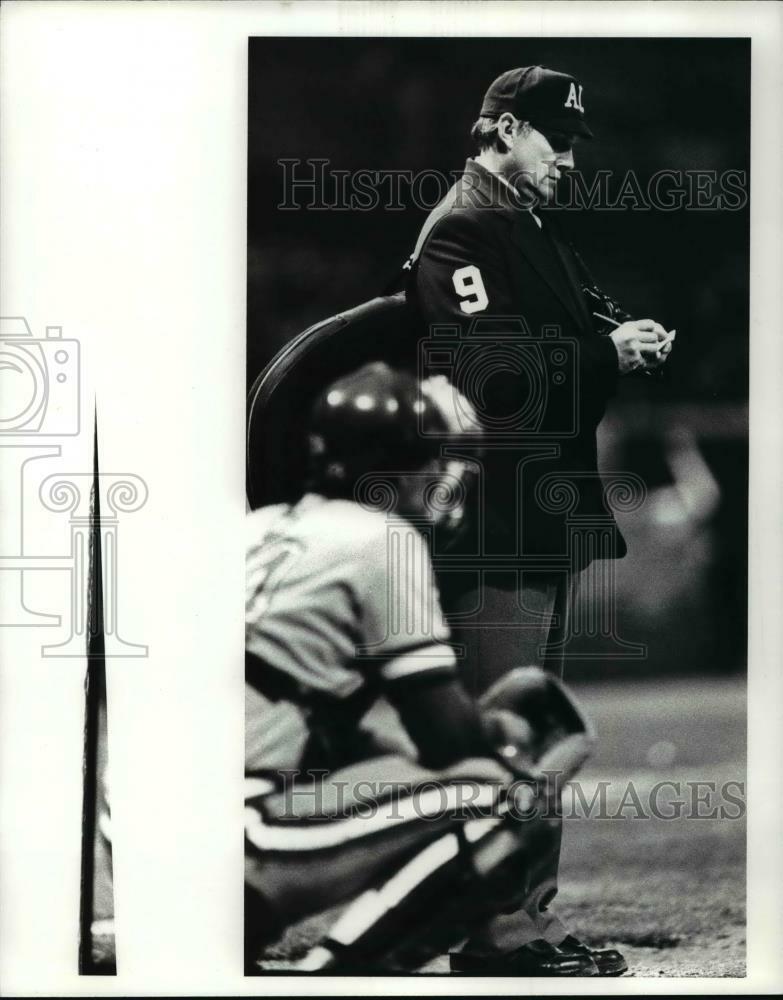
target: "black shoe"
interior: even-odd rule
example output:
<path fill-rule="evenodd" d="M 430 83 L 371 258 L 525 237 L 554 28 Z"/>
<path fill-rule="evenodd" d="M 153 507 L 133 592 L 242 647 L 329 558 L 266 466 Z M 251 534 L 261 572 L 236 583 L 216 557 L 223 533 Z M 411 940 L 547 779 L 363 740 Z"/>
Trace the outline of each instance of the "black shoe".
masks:
<path fill-rule="evenodd" d="M 464 951 L 450 953 L 450 966 L 452 971 L 477 976 L 572 977 L 598 976 L 598 969 L 590 954 L 575 951 L 563 952 L 542 939 L 522 946 L 514 951 L 497 954 L 478 954 L 474 952 Z"/>
<path fill-rule="evenodd" d="M 597 967 L 599 976 L 615 977 L 621 975 L 628 970 L 627 962 L 621 952 L 615 949 L 605 949 L 593 950 L 572 935 L 568 935 L 558 946 L 558 950 L 566 953 L 589 956 Z"/>

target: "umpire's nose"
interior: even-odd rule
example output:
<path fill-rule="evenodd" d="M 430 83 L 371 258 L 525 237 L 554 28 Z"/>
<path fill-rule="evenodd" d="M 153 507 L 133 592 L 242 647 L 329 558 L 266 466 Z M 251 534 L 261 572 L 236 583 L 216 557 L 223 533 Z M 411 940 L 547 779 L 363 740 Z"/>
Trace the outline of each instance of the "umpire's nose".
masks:
<path fill-rule="evenodd" d="M 573 169 L 575 164 L 573 151 L 570 147 L 567 151 L 559 152 L 554 163 L 559 170 L 566 170 Z"/>

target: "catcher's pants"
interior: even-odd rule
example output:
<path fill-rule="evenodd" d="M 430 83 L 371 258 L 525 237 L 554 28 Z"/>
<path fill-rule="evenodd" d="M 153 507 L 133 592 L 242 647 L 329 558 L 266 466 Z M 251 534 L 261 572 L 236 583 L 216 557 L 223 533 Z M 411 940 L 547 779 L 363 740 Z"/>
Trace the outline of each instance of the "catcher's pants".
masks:
<path fill-rule="evenodd" d="M 471 693 L 478 696 L 513 667 L 538 665 L 562 678 L 564 661 L 561 643 L 567 635 L 569 606 L 574 596 L 576 577 L 565 573 L 521 573 L 521 585 L 514 586 L 514 575 L 503 573 L 486 573 L 481 593 L 473 591 L 458 597 L 448 611 L 472 616 L 464 627 L 455 621 L 452 637 L 467 648 L 462 664 L 464 681 Z M 562 832 L 562 821 L 551 825 L 548 851 L 544 851 L 535 870 L 520 870 L 520 879 L 526 881 L 522 908 L 493 917 L 466 945 L 466 950 L 477 952 L 504 952 L 543 938 L 556 946 L 569 932 L 548 907 L 557 892 L 557 880 Z"/>
<path fill-rule="evenodd" d="M 462 826 L 473 816 L 490 816 L 511 776 L 494 760 L 472 759 L 440 772 L 432 772 L 401 756 L 388 755 L 347 767 L 309 783 L 295 784 L 284 791 L 271 791 L 264 779 L 248 778 L 245 818 L 246 948 L 254 952 L 293 922 L 355 898 L 442 834 Z"/>

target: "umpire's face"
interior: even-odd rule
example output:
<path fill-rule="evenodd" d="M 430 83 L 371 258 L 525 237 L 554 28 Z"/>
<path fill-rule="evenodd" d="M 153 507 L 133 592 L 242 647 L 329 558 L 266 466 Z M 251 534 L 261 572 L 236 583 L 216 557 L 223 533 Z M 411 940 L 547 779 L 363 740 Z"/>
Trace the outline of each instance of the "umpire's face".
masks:
<path fill-rule="evenodd" d="M 507 113 L 500 118 L 510 120 L 502 124 L 499 132 L 508 149 L 505 174 L 507 178 L 526 198 L 532 196 L 538 202 L 546 204 L 555 198 L 557 184 L 564 171 L 574 167 L 573 147 L 577 136 L 566 133 L 541 131 Z"/>

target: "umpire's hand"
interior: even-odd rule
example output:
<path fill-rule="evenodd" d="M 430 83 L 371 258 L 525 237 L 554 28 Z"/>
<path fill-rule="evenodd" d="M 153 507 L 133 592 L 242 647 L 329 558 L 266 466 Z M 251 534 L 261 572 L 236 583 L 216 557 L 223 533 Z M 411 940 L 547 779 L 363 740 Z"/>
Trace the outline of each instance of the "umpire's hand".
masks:
<path fill-rule="evenodd" d="M 620 374 L 625 374 L 641 368 L 655 368 L 664 363 L 671 351 L 676 331 L 667 334 L 666 330 L 652 319 L 626 321 L 609 334 L 616 347 Z"/>

